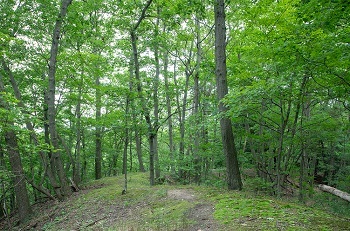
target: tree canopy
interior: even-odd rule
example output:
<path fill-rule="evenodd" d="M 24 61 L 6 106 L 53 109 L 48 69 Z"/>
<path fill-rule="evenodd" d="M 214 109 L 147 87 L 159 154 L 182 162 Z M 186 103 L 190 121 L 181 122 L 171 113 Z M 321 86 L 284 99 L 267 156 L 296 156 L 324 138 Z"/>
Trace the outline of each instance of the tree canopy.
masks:
<path fill-rule="evenodd" d="M 223 181 L 223 187 L 230 186 L 230 167 L 220 133 L 220 121 L 226 119 L 234 135 L 230 140 L 235 148 L 239 167 L 235 173 L 240 177 L 247 170 L 254 171 L 260 189 L 268 187 L 273 194 L 283 197 L 293 186 L 302 201 L 311 196 L 316 181 L 350 192 L 350 180 L 350 6 L 347 0 L 285 0 L 281 1 L 263 0 L 248 1 L 150 0 L 121 1 L 113 0 L 66 0 L 58 1 L 30 0 L 26 1 L 0 0 L 0 148 L 1 204 L 7 206 L 0 214 L 2 218 L 20 206 L 24 196 L 15 192 L 19 182 L 25 182 L 29 202 L 33 203 L 43 197 L 63 199 L 71 194 L 70 182 L 77 184 L 106 176 L 125 174 L 129 171 L 150 171 L 150 185 L 176 180 L 182 183 L 213 184 Z M 224 6 L 224 39 L 221 44 L 225 54 L 228 93 L 217 98 L 216 86 L 217 60 L 216 11 L 220 1 Z M 7 203 L 15 198 L 17 203 Z"/>

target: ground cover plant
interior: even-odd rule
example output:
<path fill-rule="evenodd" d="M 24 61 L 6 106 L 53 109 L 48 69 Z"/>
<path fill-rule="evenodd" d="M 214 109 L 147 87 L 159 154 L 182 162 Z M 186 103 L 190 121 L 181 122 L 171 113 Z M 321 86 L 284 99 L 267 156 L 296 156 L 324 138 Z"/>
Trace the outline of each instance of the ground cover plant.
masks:
<path fill-rule="evenodd" d="M 285 200 L 259 194 L 248 188 L 242 191 L 230 191 L 213 186 L 183 185 L 170 185 L 166 184 L 149 187 L 148 182 L 148 175 L 144 173 L 134 173 L 129 175 L 128 182 L 129 188 L 126 194 L 122 194 L 124 180 L 123 176 L 103 178 L 86 184 L 82 189 L 63 202 L 56 202 L 50 201 L 37 205 L 33 219 L 26 223 L 16 226 L 16 216 L 11 218 L 11 230 L 123 230 L 237 230 L 348 230 L 350 226 L 350 217 L 346 217 L 318 209 L 313 206 L 307 206 L 299 203 L 294 199 Z M 2 230 L 10 230 L 7 222 L 3 221 L 0 226 Z"/>

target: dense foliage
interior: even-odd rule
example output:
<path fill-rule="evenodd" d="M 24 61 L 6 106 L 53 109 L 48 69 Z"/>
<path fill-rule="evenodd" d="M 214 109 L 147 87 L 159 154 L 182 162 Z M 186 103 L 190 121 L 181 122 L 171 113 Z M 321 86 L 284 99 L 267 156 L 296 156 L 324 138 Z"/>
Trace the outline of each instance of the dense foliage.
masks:
<path fill-rule="evenodd" d="M 63 180 L 71 178 L 76 184 L 90 179 L 136 171 L 154 170 L 155 183 L 175 180 L 184 183 L 209 183 L 223 179 L 221 169 L 225 167 L 225 158 L 222 151 L 219 120 L 224 115 L 232 120 L 241 170 L 256 176 L 258 190 L 266 190 L 278 196 L 293 192 L 303 201 L 313 196 L 314 182 L 328 184 L 350 193 L 350 6 L 347 0 L 286 0 L 226 1 L 227 55 L 227 69 L 229 93 L 223 101 L 230 108 L 226 115 L 219 114 L 215 86 L 214 27 L 214 2 L 206 0 L 177 1 L 159 0 L 149 1 L 88 0 L 58 1 L 32 0 L 24 1 L 0 0 L 0 87 L 0 162 L 0 186 L 1 218 L 15 210 L 20 200 L 15 200 L 14 179 L 17 173 L 25 181 L 31 203 L 45 197 L 64 199 Z M 54 28 L 62 21 L 62 26 L 58 38 L 59 43 L 54 80 L 54 106 L 47 98 L 50 93 L 50 80 Z M 5 138 L 12 131 L 17 141 L 16 149 L 20 155 L 23 173 L 16 172 L 11 165 L 11 147 Z M 68 3 L 67 15 L 62 14 L 63 3 Z M 52 122 L 58 130 L 52 133 Z M 58 147 L 52 141 L 57 135 Z M 55 121 L 48 121 L 53 112 Z M 59 170 L 61 158 L 63 172 Z"/>

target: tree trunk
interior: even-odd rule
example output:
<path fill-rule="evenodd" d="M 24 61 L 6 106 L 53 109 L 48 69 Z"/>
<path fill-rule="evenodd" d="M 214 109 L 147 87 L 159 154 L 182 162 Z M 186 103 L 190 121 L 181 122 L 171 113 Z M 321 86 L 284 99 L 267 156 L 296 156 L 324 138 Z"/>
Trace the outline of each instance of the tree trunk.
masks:
<path fill-rule="evenodd" d="M 186 163 L 183 163 L 183 162 L 185 154 L 185 127 L 187 104 L 188 91 L 190 75 L 191 76 L 194 70 L 190 70 L 190 63 L 192 56 L 192 52 L 194 44 L 194 42 L 191 42 L 191 45 L 189 57 L 187 57 L 187 61 L 183 62 L 185 66 L 185 76 L 186 74 L 185 87 L 183 93 L 182 105 L 180 105 L 179 96 L 182 94 L 177 93 L 177 103 L 179 118 L 180 135 L 179 154 L 179 159 L 180 163 L 178 177 L 184 179 L 186 178 L 182 165 Z M 177 84 L 176 77 L 174 73 L 174 82 L 177 87 L 179 87 Z"/>
<path fill-rule="evenodd" d="M 224 152 L 226 159 L 226 165 L 228 189 L 233 190 L 242 190 L 242 184 L 240 172 L 238 164 L 237 151 L 235 145 L 231 121 L 225 114 L 229 109 L 223 104 L 222 99 L 227 95 L 228 91 L 227 80 L 226 57 L 226 39 L 225 16 L 225 7 L 224 0 L 218 0 L 214 3 L 215 19 L 215 55 L 216 77 L 217 95 L 219 102 L 219 111 L 221 115 L 220 123 L 222 140 Z"/>
<path fill-rule="evenodd" d="M 67 7 L 71 4 L 72 0 L 63 0 L 61 6 L 60 13 L 56 21 L 53 33 L 49 64 L 48 83 L 48 116 L 49 126 L 50 140 L 53 147 L 52 157 L 54 166 L 57 172 L 58 178 L 60 182 L 60 189 L 62 193 L 62 199 L 69 196 L 72 193 L 69 185 L 67 179 L 64 169 L 58 140 L 56 125 L 55 95 L 56 81 L 55 77 L 56 73 L 56 66 L 58 50 L 60 36 L 60 32 L 62 25 L 63 20 L 67 13 Z"/>
<path fill-rule="evenodd" d="M 267 145 L 265 141 L 263 141 L 259 140 L 258 144 L 258 148 L 257 162 L 256 166 L 257 166 L 257 174 L 267 182 L 269 179 L 268 180 L 268 175 L 267 173 L 269 172 L 268 167 L 269 167 L 268 162 L 269 164 L 267 157 L 266 159 L 265 149 Z M 261 110 L 259 118 L 259 137 L 263 138 L 265 131 L 264 126 L 265 124 L 263 114 L 265 112 L 266 108 L 266 100 L 262 98 L 261 103 Z"/>
<path fill-rule="evenodd" d="M 200 138 L 200 127 L 198 126 L 200 123 L 199 107 L 200 101 L 199 80 L 200 69 L 201 55 L 201 46 L 200 29 L 200 25 L 198 15 L 196 15 L 196 42 L 197 46 L 196 61 L 196 69 L 194 77 L 194 100 L 193 98 L 194 107 L 193 114 L 195 118 L 195 123 L 194 130 L 195 128 L 194 139 L 194 182 L 200 185 L 201 171 L 200 158 L 199 154 Z"/>
<path fill-rule="evenodd" d="M 7 221 L 9 229 L 11 229 L 11 224 L 9 220 L 10 217 L 7 214 L 7 205 L 5 196 L 7 189 L 6 191 L 5 184 L 7 183 L 6 181 L 2 179 L 2 180 L 0 183 L 0 194 L 3 195 L 0 200 L 0 218 L 1 218 L 5 217 Z M 5 158 L 4 150 L 2 146 L 2 143 L 0 143 L 0 169 L 4 169 L 6 168 L 5 163 L 4 156 Z"/>
<path fill-rule="evenodd" d="M 17 142 L 17 138 L 15 133 L 12 129 L 5 132 L 5 140 L 7 147 L 10 163 L 13 175 L 13 181 L 16 197 L 20 221 L 26 220 L 30 215 L 32 211 L 30 205 L 28 194 L 26 186 L 26 183 L 20 156 L 19 149 Z M 14 126 L 13 124 L 9 124 L 9 126 Z"/>
<path fill-rule="evenodd" d="M 29 115 L 31 114 L 27 111 L 25 106 L 22 100 L 22 97 L 16 81 L 14 76 L 8 65 L 6 63 L 4 59 L 2 59 L 2 64 L 5 71 L 8 75 L 10 79 L 11 84 L 14 91 L 15 96 L 18 101 L 18 105 L 20 108 L 22 113 L 25 114 Z M 51 184 L 51 185 L 54 189 L 58 189 L 58 183 L 52 171 L 52 168 L 49 167 L 49 162 L 48 158 L 46 154 L 43 150 L 39 150 L 38 153 L 39 153 L 43 168 L 44 168 L 44 174 L 43 178 L 47 175 Z M 26 127 L 30 132 L 30 137 L 36 146 L 39 146 L 39 140 L 35 132 L 33 124 L 30 122 L 30 118 L 26 118 L 26 122 L 25 120 Z M 36 189 L 39 188 L 47 192 L 49 191 L 41 184 L 45 181 L 43 180 L 45 179 L 41 179 L 40 185 L 35 185 L 34 181 L 29 181 L 29 183 L 33 185 Z M 47 110 L 44 110 L 44 114 L 47 119 Z M 54 192 L 58 195 L 61 193 L 56 190 Z M 48 126 L 46 130 L 47 132 L 47 138 L 48 136 Z M 47 121 L 48 120 L 46 119 L 43 121 Z M 44 98 L 46 99 L 46 95 Z"/>
<path fill-rule="evenodd" d="M 136 149 L 139 165 L 139 171 L 141 172 L 145 172 L 144 163 L 143 164 L 142 154 L 141 137 L 140 133 L 139 128 L 136 128 L 135 133 L 135 139 Z M 135 119 L 134 121 L 136 121 Z"/>
<path fill-rule="evenodd" d="M 129 142 L 129 113 L 130 97 L 128 94 L 127 96 L 125 110 L 125 117 L 124 121 L 125 129 L 124 141 L 123 158 L 123 166 L 122 173 L 126 175 L 125 176 L 127 175 L 127 154 Z M 131 82 L 130 85 L 131 87 Z"/>
<path fill-rule="evenodd" d="M 56 195 L 59 200 L 61 200 L 65 197 L 62 194 L 60 185 L 56 177 L 56 170 L 55 165 L 53 161 L 52 149 L 48 149 L 50 150 L 46 150 L 48 158 L 47 169 L 47 174 L 49 178 L 51 184 L 54 190 Z M 48 118 L 48 106 L 47 108 L 48 103 L 47 90 L 45 90 L 44 93 L 44 105 L 43 109 L 44 129 L 44 136 L 45 142 L 48 147 L 50 147 L 50 136 Z"/>
<path fill-rule="evenodd" d="M 2 130 L 4 131 L 5 140 L 12 174 L 13 174 L 12 178 L 15 192 L 18 210 L 20 221 L 26 220 L 30 215 L 32 211 L 30 205 L 30 203 L 26 186 L 26 183 L 18 145 L 17 140 L 17 136 L 12 128 L 14 127 L 14 123 L 11 118 L 10 114 L 6 125 Z M 9 109 L 6 101 L 0 95 L 0 108 L 7 110 Z M 1 74 L 0 77 L 0 93 L 5 91 Z"/>
<path fill-rule="evenodd" d="M 167 116 L 168 118 L 168 126 L 169 146 L 169 156 L 171 160 L 174 160 L 174 151 L 173 132 L 173 125 L 171 107 L 171 101 L 169 85 L 168 68 L 168 53 L 166 50 L 164 53 L 164 68 L 163 73 L 165 85 L 166 97 Z M 175 168 L 174 161 L 171 161 L 170 165 L 170 169 L 171 173 L 175 173 Z M 164 31 L 162 32 L 165 32 L 165 28 Z"/>
<path fill-rule="evenodd" d="M 96 120 L 95 135 L 95 179 L 100 179 L 102 176 L 102 130 L 100 122 L 101 118 L 101 94 L 100 85 L 100 81 L 99 77 L 96 77 L 96 83 L 95 81 L 96 87 L 96 112 L 95 116 Z"/>
<path fill-rule="evenodd" d="M 81 177 L 82 182 L 84 178 L 87 174 L 87 160 L 88 156 L 87 158 L 85 150 L 86 144 L 86 140 L 84 134 L 84 129 L 82 129 L 81 132 L 82 135 L 81 136 L 82 152 L 82 159 L 81 176 Z"/>
<path fill-rule="evenodd" d="M 150 116 L 150 112 L 145 102 L 145 100 L 142 94 L 142 90 L 141 79 L 139 70 L 140 66 L 139 65 L 136 34 L 135 33 L 140 24 L 145 17 L 146 16 L 146 12 L 152 2 L 152 0 L 148 0 L 142 11 L 142 12 L 138 20 L 130 32 L 132 46 L 134 66 L 135 76 L 137 83 L 137 89 L 139 97 L 141 101 L 142 107 L 142 113 L 145 118 L 146 122 L 148 126 L 148 136 L 150 152 L 149 156 L 150 162 L 150 184 L 151 186 L 155 184 L 154 167 L 154 133 L 158 130 L 153 128 Z"/>
<path fill-rule="evenodd" d="M 123 193 L 125 194 L 127 191 L 127 170 L 128 172 L 127 165 L 127 156 L 129 140 L 129 131 L 128 127 L 126 127 L 125 132 L 124 144 L 123 155 L 123 168 L 122 172 L 124 175 L 124 188 Z M 128 126 L 127 124 L 126 126 Z"/>
<path fill-rule="evenodd" d="M 333 187 L 326 185 L 321 184 L 317 186 L 319 187 L 318 188 L 323 191 L 326 192 L 330 193 L 339 197 L 349 202 L 350 202 L 350 194 L 346 192 L 344 192 Z"/>
<path fill-rule="evenodd" d="M 136 42 L 136 36 L 134 32 L 135 31 L 131 31 L 131 38 L 133 50 L 133 56 L 135 73 L 135 77 L 137 82 L 137 89 L 139 97 L 141 101 L 142 109 L 142 113 L 145 119 L 148 126 L 148 136 L 149 146 L 150 152 L 149 150 L 149 155 L 150 169 L 149 167 L 150 175 L 150 185 L 154 185 L 155 183 L 154 166 L 154 134 L 155 132 L 153 127 L 152 124 L 150 116 L 150 112 L 147 106 L 144 98 L 142 94 L 142 88 L 140 75 L 139 70 L 138 54 Z"/>
<path fill-rule="evenodd" d="M 303 125 L 304 121 L 308 121 L 309 120 L 310 112 L 308 108 L 306 106 L 306 102 L 303 103 L 303 107 L 302 114 L 303 114 L 300 125 L 300 134 L 302 138 L 301 143 L 301 152 L 300 169 L 299 186 L 300 184 L 299 191 L 299 201 L 304 201 L 306 193 L 307 187 L 308 166 L 308 158 L 310 149 L 308 147 L 308 140 L 309 134 L 307 130 L 305 130 Z"/>
<path fill-rule="evenodd" d="M 141 172 L 145 172 L 144 163 L 143 164 L 142 153 L 142 143 L 140 129 L 138 123 L 138 119 L 137 111 L 135 107 L 135 98 L 130 96 L 132 94 L 128 94 L 128 96 L 132 110 L 132 120 L 134 132 L 134 136 L 136 148 L 136 151 L 139 164 L 139 171 Z M 133 62 L 130 62 L 129 69 L 130 80 L 129 81 L 129 91 L 130 93 L 134 90 L 133 81 L 133 75 L 134 71 Z M 133 60 L 135 56 L 132 56 L 131 60 Z"/>
<path fill-rule="evenodd" d="M 135 106 L 135 102 L 134 98 L 131 98 L 130 95 L 127 97 L 130 97 L 130 102 L 132 110 L 132 114 L 134 133 L 135 131 L 134 136 L 136 148 L 136 150 L 139 166 L 139 171 L 141 172 L 145 172 L 145 170 L 142 155 L 142 143 L 140 129 L 138 125 L 138 117 Z M 133 66 L 131 62 L 130 63 L 130 74 L 129 91 L 132 92 L 133 90 Z"/>
<path fill-rule="evenodd" d="M 80 158 L 81 150 L 81 114 L 82 116 L 81 109 L 82 93 L 83 77 L 83 73 L 82 71 L 81 80 L 81 84 L 79 85 L 78 94 L 78 101 L 76 106 L 76 110 L 75 112 L 77 121 L 76 128 L 76 137 L 75 154 L 74 158 L 76 163 L 75 170 L 73 173 L 73 179 L 75 183 L 79 185 L 81 181 L 80 170 L 81 172 L 81 162 Z"/>
<path fill-rule="evenodd" d="M 159 81 L 160 71 L 159 52 L 159 48 L 158 50 L 159 45 L 155 42 L 154 51 L 155 65 L 156 71 L 153 82 L 153 98 L 154 108 L 153 112 L 154 116 L 153 120 L 154 120 L 153 124 L 154 136 L 154 152 L 155 174 L 155 178 L 158 179 L 160 178 L 160 168 L 158 152 L 158 139 L 157 132 L 159 125 L 159 106 L 158 91 Z M 154 31 L 154 36 L 157 40 L 158 34 L 159 28 L 159 16 L 160 10 L 158 6 L 157 8 L 157 16 L 155 32 Z"/>
<path fill-rule="evenodd" d="M 177 66 L 176 59 L 174 63 L 173 79 L 176 90 L 176 103 L 178 118 L 178 122 L 180 129 L 180 135 L 178 157 L 178 163 L 179 161 L 178 168 L 178 176 L 181 180 L 183 174 L 182 161 L 183 161 L 184 153 L 184 132 L 183 125 L 180 102 L 180 92 L 179 87 L 177 81 L 177 75 L 176 68 Z"/>
<path fill-rule="evenodd" d="M 151 132 L 148 138 L 149 142 L 150 154 L 149 153 L 150 157 L 149 159 L 150 163 L 150 184 L 151 186 L 155 184 L 155 180 L 154 163 L 154 137 Z"/>

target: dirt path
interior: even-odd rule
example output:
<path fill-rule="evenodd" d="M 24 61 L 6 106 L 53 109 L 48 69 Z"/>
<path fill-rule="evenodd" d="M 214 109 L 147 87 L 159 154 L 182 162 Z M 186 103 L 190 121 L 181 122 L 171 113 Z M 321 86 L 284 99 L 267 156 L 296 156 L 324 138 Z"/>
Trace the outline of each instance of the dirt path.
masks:
<path fill-rule="evenodd" d="M 186 189 L 176 189 L 174 190 L 169 190 L 167 193 L 168 198 L 180 200 L 185 200 L 193 203 L 194 207 L 188 211 L 186 215 L 188 219 L 194 221 L 195 223 L 189 226 L 185 231 L 213 231 L 220 230 L 219 224 L 215 221 L 213 217 L 214 207 L 212 204 L 206 203 L 201 202 L 196 195 L 194 191 Z"/>
<path fill-rule="evenodd" d="M 139 226 L 139 221 L 143 219 L 139 212 L 147 208 L 151 208 L 152 202 L 144 200 L 130 206 L 121 201 L 109 202 L 98 200 L 92 201 L 88 200 L 83 203 L 76 203 L 76 201 L 82 200 L 83 196 L 88 193 L 92 189 L 86 189 L 74 194 L 70 198 L 63 202 L 56 202 L 50 201 L 41 205 L 36 205 L 34 209 L 42 211 L 42 216 L 36 217 L 24 226 L 13 226 L 11 230 L 91 230 L 104 230 L 114 226 L 117 221 L 120 225 L 118 230 L 151 230 L 146 227 Z M 163 226 L 155 230 L 202 231 L 216 231 L 220 230 L 220 225 L 213 219 L 214 206 L 207 201 L 201 199 L 199 193 L 191 189 L 169 189 L 161 200 L 165 203 L 168 200 L 178 200 L 189 202 L 192 206 L 183 215 L 188 222 L 185 226 L 176 228 Z M 0 230 L 7 230 L 7 225 L 5 221 L 0 222 Z M 12 224 L 16 224 L 16 217 L 12 217 Z"/>

